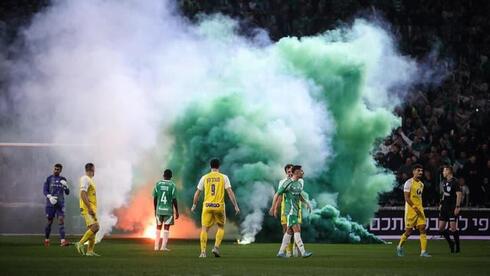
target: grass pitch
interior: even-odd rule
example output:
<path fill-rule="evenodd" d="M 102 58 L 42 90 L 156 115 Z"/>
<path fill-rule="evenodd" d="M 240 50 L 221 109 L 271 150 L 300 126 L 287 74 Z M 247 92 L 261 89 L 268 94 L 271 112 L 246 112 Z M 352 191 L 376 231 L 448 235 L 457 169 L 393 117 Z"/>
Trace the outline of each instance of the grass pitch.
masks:
<path fill-rule="evenodd" d="M 305 259 L 300 258 L 280 259 L 275 257 L 279 244 L 254 244 L 242 246 L 226 241 L 221 248 L 222 258 L 214 258 L 210 252 L 212 241 L 209 242 L 207 259 L 199 259 L 199 241 L 170 241 L 171 252 L 154 252 L 152 241 L 143 239 L 106 239 L 95 248 L 102 257 L 88 257 L 79 255 L 74 246 L 59 248 L 56 238 L 52 239 L 52 245 L 46 249 L 42 244 L 42 237 L 12 237 L 0 236 L 0 275 L 153 275 L 286 275 L 290 274 L 303 275 L 479 275 L 490 275 L 490 241 L 462 241 L 462 253 L 449 255 L 447 243 L 441 240 L 429 240 L 429 252 L 434 256 L 430 258 L 422 258 L 418 256 L 418 240 L 409 240 L 406 247 L 407 256 L 400 258 L 395 256 L 395 245 L 315 244 L 306 244 L 306 248 L 314 253 L 312 257 Z M 77 239 L 73 236 L 72 241 Z"/>

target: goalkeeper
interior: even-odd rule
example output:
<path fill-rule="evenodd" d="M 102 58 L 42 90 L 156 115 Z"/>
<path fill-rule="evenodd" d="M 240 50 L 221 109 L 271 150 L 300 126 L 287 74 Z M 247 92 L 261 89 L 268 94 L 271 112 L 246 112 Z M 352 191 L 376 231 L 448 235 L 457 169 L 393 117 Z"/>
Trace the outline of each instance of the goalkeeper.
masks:
<path fill-rule="evenodd" d="M 45 211 L 47 220 L 47 224 L 45 228 L 45 236 L 44 245 L 48 247 L 50 243 L 49 236 L 50 238 L 51 229 L 55 215 L 58 219 L 59 231 L 61 242 L 61 246 L 66 246 L 70 243 L 65 239 L 64 218 L 64 194 L 69 195 L 69 190 L 66 178 L 60 175 L 62 170 L 62 164 L 55 164 L 54 166 L 53 175 L 49 176 L 44 183 L 43 192 L 46 198 L 46 202 Z"/>

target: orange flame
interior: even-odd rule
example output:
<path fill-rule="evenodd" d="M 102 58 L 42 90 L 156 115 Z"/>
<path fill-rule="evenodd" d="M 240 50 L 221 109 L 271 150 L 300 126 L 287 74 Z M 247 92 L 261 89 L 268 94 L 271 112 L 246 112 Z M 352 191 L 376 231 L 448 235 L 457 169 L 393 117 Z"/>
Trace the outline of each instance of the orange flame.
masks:
<path fill-rule="evenodd" d="M 141 237 L 155 239 L 156 231 L 156 221 L 154 216 L 153 199 L 152 195 L 153 183 L 148 183 L 140 188 L 132 197 L 129 205 L 115 211 L 115 214 L 118 219 L 118 223 L 116 224 L 116 228 L 133 233 L 134 237 Z M 179 219 L 175 220 L 175 224 L 170 229 L 170 238 L 192 239 L 199 237 L 200 230 L 197 228 L 192 218 L 182 214 Z"/>

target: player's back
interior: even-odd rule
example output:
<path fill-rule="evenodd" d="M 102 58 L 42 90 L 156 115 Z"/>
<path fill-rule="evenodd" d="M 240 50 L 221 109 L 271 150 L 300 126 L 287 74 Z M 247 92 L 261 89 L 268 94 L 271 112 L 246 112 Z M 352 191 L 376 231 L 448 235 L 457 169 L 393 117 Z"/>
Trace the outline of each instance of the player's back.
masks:
<path fill-rule="evenodd" d="M 204 197 L 203 208 L 218 209 L 224 209 L 224 194 L 225 188 L 229 187 L 229 180 L 227 176 L 221 173 L 213 171 L 203 176 L 201 180 L 203 185 L 204 193 Z"/>
<path fill-rule="evenodd" d="M 97 208 L 96 190 L 95 181 L 91 178 L 85 175 L 80 178 L 80 187 L 81 191 L 86 191 L 88 199 L 91 209 L 95 212 Z M 85 204 L 80 195 L 80 208 L 82 213 L 87 212 L 88 208 Z"/>
<path fill-rule="evenodd" d="M 176 192 L 175 188 L 175 184 L 170 180 L 161 180 L 156 183 L 153 195 L 157 198 L 157 214 L 162 215 L 168 215 L 173 213 L 173 199 L 175 199 Z"/>

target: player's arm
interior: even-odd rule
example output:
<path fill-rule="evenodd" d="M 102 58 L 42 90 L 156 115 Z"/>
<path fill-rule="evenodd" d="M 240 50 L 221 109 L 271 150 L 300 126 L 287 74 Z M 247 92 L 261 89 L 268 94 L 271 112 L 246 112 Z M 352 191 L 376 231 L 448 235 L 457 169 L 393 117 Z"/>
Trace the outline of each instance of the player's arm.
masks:
<path fill-rule="evenodd" d="M 82 190 L 80 196 L 82 200 L 87 208 L 88 213 L 92 216 L 95 216 L 95 212 L 92 209 L 89 202 L 88 195 L 87 191 Z"/>
<path fill-rule="evenodd" d="M 456 192 L 456 206 L 454 211 L 454 215 L 457 216 L 459 215 L 460 211 L 461 201 L 462 197 L 462 193 L 460 190 Z"/>
<path fill-rule="evenodd" d="M 178 203 L 177 200 L 176 195 L 176 191 L 175 187 L 173 187 L 174 191 L 173 189 L 173 206 L 175 210 L 175 219 L 178 219 L 179 217 Z"/>
<path fill-rule="evenodd" d="M 198 189 L 197 188 L 193 198 L 193 204 L 191 208 L 192 213 L 195 209 L 199 200 L 200 192 L 202 192 Z"/>
<path fill-rule="evenodd" d="M 81 190 L 80 195 L 80 197 L 82 201 L 87 208 L 88 214 L 94 217 L 95 215 L 95 214 L 94 210 L 92 210 L 88 197 L 88 188 L 89 186 L 88 179 L 84 178 L 83 177 L 80 189 Z"/>
<path fill-rule="evenodd" d="M 240 210 L 237 203 L 235 195 L 231 187 L 230 187 L 226 189 L 227 193 L 228 196 L 234 207 L 236 214 L 237 215 L 240 211 Z"/>
<path fill-rule="evenodd" d="M 44 194 L 51 204 L 54 205 L 57 203 L 57 198 L 56 196 L 52 196 L 49 191 L 49 185 L 50 181 L 49 176 L 44 183 L 43 192 Z"/>
<path fill-rule="evenodd" d="M 153 201 L 154 209 L 155 217 L 156 215 L 157 201 L 157 197 L 153 197 Z"/>
<path fill-rule="evenodd" d="M 229 179 L 228 176 L 224 175 L 224 187 L 226 191 L 229 198 L 233 205 L 235 210 L 235 214 L 237 215 L 240 211 L 235 195 L 231 187 L 231 184 Z"/>
<path fill-rule="evenodd" d="M 282 200 L 282 196 L 281 198 L 276 192 L 273 197 L 273 198 L 270 210 L 269 209 L 269 214 L 272 216 L 276 216 L 275 213 L 276 215 L 277 208 L 275 208 L 277 200 L 278 202 L 279 200 L 279 204 L 280 204 Z"/>
<path fill-rule="evenodd" d="M 48 197 L 49 193 L 49 179 L 48 177 L 44 183 L 43 188 L 43 193 L 46 197 L 50 198 Z"/>
<path fill-rule="evenodd" d="M 154 213 L 156 217 L 156 212 L 158 200 L 157 186 L 156 184 L 152 194 L 153 195 L 153 199 Z"/>
<path fill-rule="evenodd" d="M 310 213 L 312 209 L 312 208 L 310 203 L 308 199 L 307 200 L 306 196 L 304 192 L 302 192 L 300 198 L 300 199 L 307 207 L 309 211 Z"/>
<path fill-rule="evenodd" d="M 193 198 L 193 204 L 191 208 L 192 213 L 196 208 L 197 204 L 199 200 L 199 197 L 201 192 L 204 188 L 204 175 L 200 180 L 197 186 L 197 188 Z"/>
<path fill-rule="evenodd" d="M 175 210 L 175 219 L 178 219 L 179 217 L 179 213 L 177 200 L 175 197 L 173 200 L 173 206 Z"/>
<path fill-rule="evenodd" d="M 63 177 L 60 182 L 61 182 L 61 183 L 63 186 L 64 193 L 67 195 L 69 195 L 70 192 L 66 178 Z"/>

